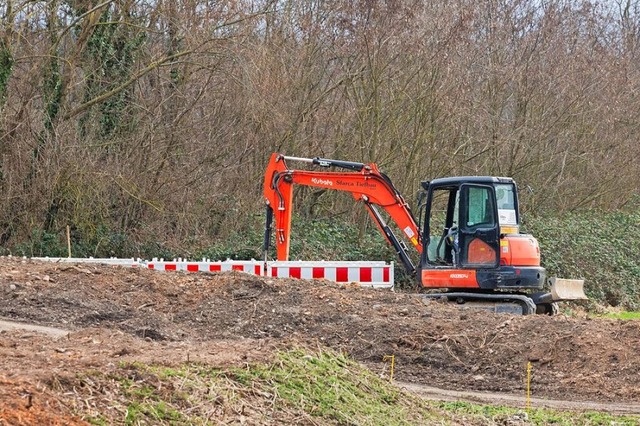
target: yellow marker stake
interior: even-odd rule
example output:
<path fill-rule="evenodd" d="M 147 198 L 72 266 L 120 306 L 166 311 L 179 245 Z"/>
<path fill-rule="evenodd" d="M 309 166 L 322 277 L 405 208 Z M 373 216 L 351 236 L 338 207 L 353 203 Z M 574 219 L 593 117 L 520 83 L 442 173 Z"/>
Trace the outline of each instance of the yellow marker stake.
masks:
<path fill-rule="evenodd" d="M 390 382 L 394 381 L 393 380 L 393 377 L 395 360 L 395 356 L 393 355 L 385 355 L 383 358 L 383 362 L 390 360 L 391 361 L 390 372 Z"/>
<path fill-rule="evenodd" d="M 531 362 L 528 362 L 527 367 L 527 380 L 526 393 L 526 409 L 530 411 L 530 392 L 531 376 L 532 366 Z"/>

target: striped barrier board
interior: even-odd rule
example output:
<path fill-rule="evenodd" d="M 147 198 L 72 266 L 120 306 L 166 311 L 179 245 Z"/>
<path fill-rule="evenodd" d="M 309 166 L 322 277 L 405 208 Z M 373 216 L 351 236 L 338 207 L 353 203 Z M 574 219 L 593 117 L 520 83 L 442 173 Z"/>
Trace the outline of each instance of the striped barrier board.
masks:
<path fill-rule="evenodd" d="M 380 288 L 391 288 L 394 284 L 394 266 L 392 261 L 389 265 L 384 262 L 334 262 L 328 261 L 314 262 L 292 261 L 283 262 L 279 261 L 275 261 L 267 263 L 267 275 L 272 277 L 283 278 L 314 279 L 324 279 L 340 283 L 349 283 L 354 282 L 364 286 Z"/>
<path fill-rule="evenodd" d="M 363 286 L 379 288 L 392 288 L 394 284 L 394 262 L 388 264 L 383 261 L 360 262 L 344 261 L 320 261 L 316 262 L 306 261 L 275 261 L 266 263 L 254 260 L 238 260 L 212 261 L 205 259 L 198 261 L 191 261 L 180 259 L 167 260 L 154 258 L 150 261 L 138 259 L 98 258 L 64 258 L 34 257 L 33 260 L 42 261 L 74 263 L 95 263 L 121 266 L 138 267 L 161 271 L 213 272 L 237 271 L 260 276 L 266 276 L 278 278 L 323 279 L 340 283 L 358 283 Z"/>
<path fill-rule="evenodd" d="M 121 266 L 137 267 L 141 266 L 143 261 L 140 259 L 110 258 L 95 258 L 91 257 L 87 258 L 58 257 L 33 257 L 30 259 L 37 261 L 44 261 L 58 263 L 91 263 Z"/>
<path fill-rule="evenodd" d="M 152 261 L 144 261 L 140 263 L 149 269 L 164 271 L 208 272 L 238 271 L 260 276 L 263 276 L 263 263 L 253 260 L 248 261 L 242 260 L 211 261 L 203 259 L 202 261 L 188 261 L 180 259 L 171 261 L 153 259 Z"/>
<path fill-rule="evenodd" d="M 32 260 L 59 263 L 88 263 L 135 267 L 139 267 L 163 271 L 211 272 L 234 271 L 239 271 L 261 276 L 263 275 L 263 263 L 253 260 L 247 261 L 243 260 L 239 261 L 232 260 L 220 261 L 211 261 L 207 259 L 200 261 L 189 261 L 181 259 L 166 260 L 154 258 L 150 261 L 138 259 L 106 258 L 100 258 L 40 257 L 33 257 Z"/>

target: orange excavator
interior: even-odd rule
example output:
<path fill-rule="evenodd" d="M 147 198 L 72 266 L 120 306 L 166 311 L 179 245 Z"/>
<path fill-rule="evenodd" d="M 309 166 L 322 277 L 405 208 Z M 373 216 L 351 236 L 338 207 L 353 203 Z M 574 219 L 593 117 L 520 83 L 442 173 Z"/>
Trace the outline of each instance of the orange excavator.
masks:
<path fill-rule="evenodd" d="M 423 182 L 419 200 L 421 221 L 416 220 L 409 206 L 387 175 L 381 172 L 376 164 L 316 158 L 299 158 L 273 153 L 267 168 L 264 180 L 264 195 L 267 207 L 264 249 L 266 262 L 275 220 L 275 240 L 278 261 L 288 261 L 293 201 L 293 185 L 301 185 L 350 192 L 357 202 L 362 203 L 386 239 L 394 248 L 407 271 L 415 276 L 422 289 L 441 291 L 421 293 L 422 298 L 444 298 L 461 303 L 479 304 L 496 311 L 518 312 L 524 314 L 540 313 L 555 314 L 558 301 L 584 299 L 583 280 L 550 278 L 551 292 L 542 292 L 547 281 L 545 269 L 540 265 L 540 252 L 537 240 L 531 235 L 519 232 L 520 220 L 517 187 L 512 178 L 479 176 L 447 177 Z M 406 244 L 398 238 L 381 214 L 380 208 L 386 212 L 420 256 L 419 267 L 415 267 Z M 287 161 L 303 162 L 323 168 L 338 168 L 344 171 L 328 171 L 289 169 Z"/>

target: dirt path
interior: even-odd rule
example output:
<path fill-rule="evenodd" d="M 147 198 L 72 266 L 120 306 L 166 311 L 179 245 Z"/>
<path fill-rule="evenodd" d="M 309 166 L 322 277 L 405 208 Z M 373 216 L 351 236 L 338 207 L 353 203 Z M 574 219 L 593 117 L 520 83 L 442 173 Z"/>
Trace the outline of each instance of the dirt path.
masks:
<path fill-rule="evenodd" d="M 59 338 L 66 337 L 71 331 L 58 328 L 51 327 L 47 327 L 34 324 L 29 324 L 12 321 L 5 320 L 0 318 L 0 331 L 5 331 L 22 330 L 32 332 L 41 333 L 55 338 Z"/>
<path fill-rule="evenodd" d="M 396 385 L 408 391 L 430 400 L 441 401 L 463 401 L 483 404 L 508 406 L 517 407 L 525 409 L 527 405 L 527 400 L 526 396 L 521 396 L 504 393 L 461 391 L 449 390 L 411 383 L 397 382 Z M 620 415 L 629 414 L 640 414 L 640 404 L 634 403 L 604 403 L 593 401 L 579 401 L 552 399 L 547 399 L 530 397 L 530 408 L 546 408 L 558 410 L 581 411 L 597 411 Z"/>

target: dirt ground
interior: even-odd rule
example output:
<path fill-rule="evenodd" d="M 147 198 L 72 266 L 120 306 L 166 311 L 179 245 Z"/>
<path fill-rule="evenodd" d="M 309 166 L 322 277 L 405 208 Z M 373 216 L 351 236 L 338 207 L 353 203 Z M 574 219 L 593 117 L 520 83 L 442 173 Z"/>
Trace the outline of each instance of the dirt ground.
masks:
<path fill-rule="evenodd" d="M 527 364 L 532 363 L 531 395 L 538 398 L 593 402 L 594 408 L 618 403 L 640 408 L 640 383 L 637 376 L 640 363 L 640 323 L 636 321 L 538 316 L 516 316 L 469 310 L 400 293 L 338 285 L 323 281 L 269 279 L 240 273 L 194 274 L 99 265 L 39 263 L 29 260 L 0 257 L 0 319 L 54 328 L 48 334 L 37 329 L 0 331 L 0 424 L 86 424 L 73 416 L 62 381 L 81 370 L 107 370 L 123 360 L 163 363 L 202 361 L 218 366 L 235 365 L 267 359 L 275 349 L 299 343 L 343 351 L 380 374 L 388 374 L 389 363 L 382 360 L 387 355 L 395 355 L 395 377 L 398 381 L 456 391 L 483 391 L 521 396 L 525 393 Z M 40 422 L 30 422 L 37 415 Z"/>

